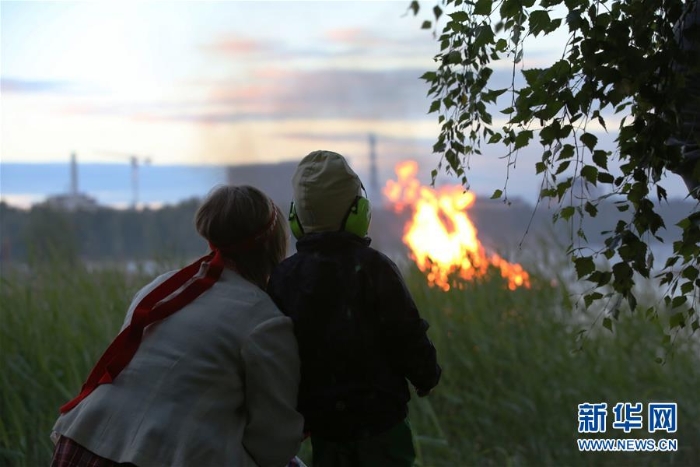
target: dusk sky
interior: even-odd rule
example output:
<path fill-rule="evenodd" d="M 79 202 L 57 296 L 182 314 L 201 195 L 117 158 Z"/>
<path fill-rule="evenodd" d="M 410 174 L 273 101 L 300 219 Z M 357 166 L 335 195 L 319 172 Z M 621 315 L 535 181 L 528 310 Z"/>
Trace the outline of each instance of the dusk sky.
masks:
<path fill-rule="evenodd" d="M 418 77 L 434 66 L 433 56 L 440 50 L 430 31 L 419 29 L 434 2 L 422 2 L 426 16 L 406 14 L 409 0 L 394 1 L 256 2 L 1 2 L 0 77 L 2 81 L 0 147 L 2 163 L 33 162 L 66 162 L 73 150 L 81 163 L 120 161 L 100 150 L 151 156 L 154 165 L 184 164 L 213 165 L 297 160 L 316 148 L 332 149 L 347 155 L 361 177 L 367 174 L 367 133 L 377 134 L 381 178 L 391 177 L 391 168 L 402 159 L 418 159 L 425 177 L 438 161 L 430 149 L 438 134 L 437 115 L 428 113 L 427 85 Z M 504 186 L 506 165 L 496 154 L 487 154 L 480 160 L 472 160 L 472 190 L 486 194 Z M 538 188 L 533 159 L 522 162 L 509 181 L 509 192 L 534 200 Z M 556 37 L 530 45 L 524 66 L 545 64 L 563 43 Z M 16 191 L 17 180 L 2 179 L 2 199 L 20 201 L 32 195 Z M 510 73 L 507 63 L 494 75 Z"/>

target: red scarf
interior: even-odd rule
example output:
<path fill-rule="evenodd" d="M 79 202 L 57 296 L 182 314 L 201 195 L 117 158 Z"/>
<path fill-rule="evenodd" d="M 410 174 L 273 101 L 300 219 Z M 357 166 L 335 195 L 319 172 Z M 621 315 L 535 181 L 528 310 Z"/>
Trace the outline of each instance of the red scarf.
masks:
<path fill-rule="evenodd" d="M 134 356 L 141 342 L 144 330 L 148 325 L 168 317 L 194 300 L 213 285 L 220 277 L 224 268 L 224 261 L 221 253 L 248 250 L 263 240 L 273 231 L 277 218 L 277 211 L 275 207 L 270 220 L 259 232 L 244 240 L 235 244 L 217 248 L 210 244 L 213 251 L 177 272 L 146 295 L 135 307 L 130 323 L 123 329 L 109 346 L 90 373 L 78 396 L 60 407 L 60 413 L 67 413 L 84 399 L 99 385 L 112 383 Z M 190 283 L 179 293 L 166 301 L 162 301 L 188 283 Z M 204 264 L 206 269 L 205 274 L 193 280 Z"/>

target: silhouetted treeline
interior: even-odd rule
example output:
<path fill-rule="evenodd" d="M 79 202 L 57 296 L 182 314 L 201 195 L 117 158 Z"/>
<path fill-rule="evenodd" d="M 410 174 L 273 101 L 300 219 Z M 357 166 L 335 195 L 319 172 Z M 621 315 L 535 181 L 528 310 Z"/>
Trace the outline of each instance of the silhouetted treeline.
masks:
<path fill-rule="evenodd" d="M 195 256 L 203 253 L 207 245 L 196 232 L 193 225 L 194 216 L 200 201 L 195 198 L 173 206 L 167 206 L 157 210 L 146 209 L 139 211 L 102 208 L 92 211 L 81 210 L 68 212 L 37 205 L 28 210 L 16 209 L 0 202 L 0 256 L 3 261 L 24 261 L 58 254 L 62 257 L 92 260 L 114 260 L 118 261 L 163 258 L 169 259 Z"/>
<path fill-rule="evenodd" d="M 104 207 L 93 211 L 66 212 L 43 206 L 35 206 L 29 210 L 19 210 L 0 202 L 0 260 L 22 262 L 30 259 L 37 260 L 58 254 L 62 257 L 92 261 L 122 261 L 156 259 L 173 260 L 194 258 L 206 252 L 206 244 L 195 231 L 193 221 L 200 199 L 190 199 L 179 204 L 155 210 L 118 210 Z M 541 238 L 558 238 L 562 245 L 568 244 L 577 228 L 582 228 L 591 244 L 602 244 L 603 237 L 599 232 L 613 229 L 618 219 L 630 217 L 630 212 L 619 213 L 612 201 L 598 205 L 598 216 L 569 224 L 561 222 L 552 226 L 552 214 L 556 211 L 539 205 L 537 209 L 520 199 L 507 206 L 500 201 L 483 198 L 478 199 L 468 213 L 478 232 L 478 237 L 487 247 L 495 250 L 538 247 Z M 386 253 L 404 250 L 401 241 L 405 222 L 409 222 L 409 215 L 395 213 L 387 207 L 374 206 L 370 233 L 374 245 Z M 673 200 L 658 207 L 667 229 L 659 232 L 669 246 L 675 240 L 680 238 L 681 230 L 674 224 L 699 208 L 694 201 Z"/>

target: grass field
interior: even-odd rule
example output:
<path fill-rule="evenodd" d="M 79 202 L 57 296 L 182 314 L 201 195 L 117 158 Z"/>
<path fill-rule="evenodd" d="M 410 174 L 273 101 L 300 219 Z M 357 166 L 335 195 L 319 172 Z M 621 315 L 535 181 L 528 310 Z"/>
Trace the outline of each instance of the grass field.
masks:
<path fill-rule="evenodd" d="M 435 344 L 444 373 L 440 384 L 430 397 L 411 401 L 410 411 L 420 466 L 659 465 L 700 465 L 700 408 L 697 349 L 689 338 L 676 339 L 671 355 L 662 347 L 664 320 L 650 321 L 623 313 L 613 334 L 595 324 L 596 312 L 576 310 L 563 286 L 552 286 L 552 277 L 533 273 L 533 288 L 508 292 L 500 278 L 485 279 L 448 292 L 426 286 L 424 277 L 417 270 L 407 270 L 406 279 L 424 318 L 432 324 L 429 333 Z M 121 325 L 126 308 L 135 291 L 149 279 L 145 274 L 127 275 L 118 269 L 93 271 L 42 264 L 23 271 L 3 271 L 0 290 L 0 466 L 48 466 L 52 447 L 48 436 L 60 405 L 75 395 L 90 368 Z M 577 405 L 586 402 L 607 402 L 610 410 L 616 402 L 672 401 L 678 403 L 678 432 L 648 434 L 645 428 L 629 435 L 610 428 L 612 413 L 608 415 L 608 432 L 600 436 L 577 434 Z M 679 450 L 673 453 L 579 453 L 575 440 L 580 437 L 634 438 L 677 438 Z M 584 341 L 576 337 L 581 328 L 591 329 Z M 303 446 L 302 457 L 309 462 L 307 445 Z M 655 363 L 658 356 L 665 356 L 665 364 Z"/>

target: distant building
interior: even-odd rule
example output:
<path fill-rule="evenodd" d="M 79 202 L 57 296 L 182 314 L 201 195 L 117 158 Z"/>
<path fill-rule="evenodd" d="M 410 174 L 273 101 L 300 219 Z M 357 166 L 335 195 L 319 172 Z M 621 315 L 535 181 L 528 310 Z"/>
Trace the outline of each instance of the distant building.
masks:
<path fill-rule="evenodd" d="M 70 211 L 82 210 L 93 211 L 99 207 L 97 200 L 83 193 L 80 193 L 78 189 L 78 167 L 76 154 L 72 152 L 70 167 L 70 192 L 65 194 L 61 194 L 48 197 L 43 205 L 59 210 Z"/>
<path fill-rule="evenodd" d="M 79 210 L 92 211 L 96 210 L 99 206 L 97 200 L 83 193 L 69 193 L 67 194 L 61 194 L 48 197 L 43 204 L 51 208 L 67 211 L 75 211 Z"/>
<path fill-rule="evenodd" d="M 284 211 L 288 209 L 292 200 L 292 177 L 296 169 L 298 162 L 293 160 L 292 162 L 285 162 L 265 164 L 253 164 L 229 166 L 227 170 L 227 182 L 232 185 L 249 185 L 259 189 L 265 193 Z"/>

